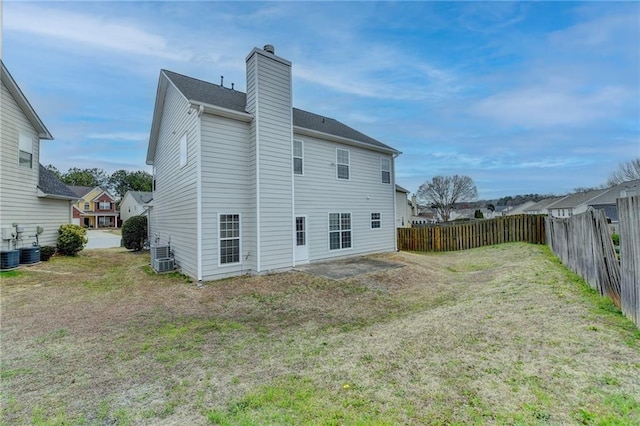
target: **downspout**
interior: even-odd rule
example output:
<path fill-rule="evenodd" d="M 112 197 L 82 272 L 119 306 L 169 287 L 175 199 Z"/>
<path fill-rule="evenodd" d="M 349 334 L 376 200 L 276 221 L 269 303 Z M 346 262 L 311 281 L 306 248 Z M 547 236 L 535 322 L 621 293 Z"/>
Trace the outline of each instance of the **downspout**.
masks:
<path fill-rule="evenodd" d="M 396 204 L 397 198 L 396 194 L 395 173 L 395 160 L 400 154 L 392 154 L 392 167 L 393 175 L 392 183 L 391 188 L 392 186 L 393 206 L 393 215 L 394 247 L 394 251 L 398 251 L 397 241 L 398 237 L 397 224 L 397 208 Z"/>
<path fill-rule="evenodd" d="M 290 77 L 289 82 L 289 91 L 290 95 L 289 102 L 290 121 L 291 125 L 290 150 L 289 158 L 291 162 L 290 168 L 291 176 L 291 199 L 292 209 L 291 224 L 293 232 L 292 233 L 292 266 L 296 267 L 296 228 L 297 224 L 296 223 L 295 194 L 295 178 L 293 170 L 293 119 L 292 96 L 292 80 Z M 306 231 L 307 224 L 305 219 L 305 240 L 307 236 Z"/>
<path fill-rule="evenodd" d="M 196 119 L 197 123 L 196 136 L 196 142 L 198 151 L 196 166 L 197 181 L 196 182 L 197 192 L 196 196 L 197 212 L 196 216 L 197 220 L 196 228 L 197 234 L 197 279 L 199 287 L 202 283 L 203 275 L 202 266 L 203 256 L 202 239 L 203 241 L 202 231 L 202 166 L 201 123 L 204 107 L 200 104 Z"/>
<path fill-rule="evenodd" d="M 259 128 L 260 120 L 259 91 L 258 66 L 257 61 L 260 59 L 256 56 L 254 65 L 255 69 L 254 71 L 255 109 L 254 115 L 255 125 L 255 140 L 256 162 L 255 160 L 256 174 L 256 271 L 257 273 L 261 272 L 261 230 L 260 211 L 261 207 L 260 190 L 260 146 L 259 148 L 260 134 Z"/>

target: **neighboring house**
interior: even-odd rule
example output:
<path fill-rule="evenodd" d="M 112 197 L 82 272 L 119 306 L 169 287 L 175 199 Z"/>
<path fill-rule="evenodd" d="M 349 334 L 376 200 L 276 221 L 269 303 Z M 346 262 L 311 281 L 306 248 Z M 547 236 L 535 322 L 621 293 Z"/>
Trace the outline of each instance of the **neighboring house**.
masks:
<path fill-rule="evenodd" d="M 525 212 L 525 210 L 531 207 L 537 203 L 533 201 L 527 201 L 519 205 L 515 206 L 514 206 L 505 213 L 506 216 L 517 215 L 526 213 Z"/>
<path fill-rule="evenodd" d="M 418 215 L 418 209 L 415 195 L 410 200 L 408 197 L 409 191 L 402 187 L 396 184 L 395 186 L 396 190 L 396 228 L 407 227 L 411 227 L 413 217 Z"/>
<path fill-rule="evenodd" d="M 292 107 L 291 62 L 275 55 L 272 45 L 262 49 L 254 48 L 246 58 L 247 93 L 164 70 L 160 73 L 146 163 L 153 166 L 154 178 L 153 206 L 150 210 L 150 232 L 152 244 L 170 244 L 175 260 L 182 272 L 199 280 L 209 280 L 247 273 L 256 274 L 289 269 L 303 263 L 377 252 L 393 251 L 396 246 L 394 160 L 398 151 L 333 119 Z"/>
<path fill-rule="evenodd" d="M 89 228 L 112 227 L 117 227 L 118 212 L 116 209 L 116 201 L 112 195 L 107 191 L 100 187 L 68 186 L 77 196 L 79 200 L 72 208 L 73 223 Z"/>
<path fill-rule="evenodd" d="M 629 197 L 635 195 L 640 195 L 640 180 L 633 181 L 628 181 L 607 189 L 601 194 L 590 200 L 587 204 L 590 207 L 596 209 L 604 210 L 607 218 L 611 224 L 611 231 L 615 233 L 619 232 L 618 223 L 617 198 Z"/>
<path fill-rule="evenodd" d="M 1 247 L 4 251 L 9 248 L 9 240 L 3 239 L 16 230 L 15 224 L 22 225 L 24 231 L 17 247 L 30 246 L 34 240 L 39 226 L 44 230 L 38 237 L 40 245 L 55 245 L 59 226 L 71 222 L 69 206 L 77 197 L 50 172 L 40 164 L 40 140 L 53 140 L 52 136 L 34 110 L 2 61 L 1 67 L 0 132 L 1 141 L 0 170 L 0 226 L 3 238 Z"/>
<path fill-rule="evenodd" d="M 557 201 L 559 201 L 560 197 L 550 197 L 552 198 L 547 198 L 539 201 L 523 210 L 524 214 L 537 215 L 546 215 L 549 213 L 548 206 Z"/>
<path fill-rule="evenodd" d="M 592 190 L 588 191 L 580 192 L 567 195 L 552 203 L 547 206 L 547 210 L 552 217 L 561 218 L 565 218 L 585 212 L 588 208 L 588 204 L 591 200 L 605 192 L 607 190 Z"/>
<path fill-rule="evenodd" d="M 143 215 L 148 215 L 148 206 L 153 198 L 153 192 L 135 191 L 127 191 L 120 203 L 119 209 L 120 213 L 120 217 L 123 222 L 134 216 Z"/>

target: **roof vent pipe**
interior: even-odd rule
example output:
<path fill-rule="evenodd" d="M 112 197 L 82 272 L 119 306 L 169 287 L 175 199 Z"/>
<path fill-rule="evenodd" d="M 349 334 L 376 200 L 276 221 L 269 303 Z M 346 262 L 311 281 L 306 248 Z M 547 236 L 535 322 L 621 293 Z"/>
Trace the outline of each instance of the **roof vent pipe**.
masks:
<path fill-rule="evenodd" d="M 223 87 L 223 83 L 224 77 L 225 76 L 221 75 L 221 81 L 220 86 Z"/>
<path fill-rule="evenodd" d="M 268 44 L 264 46 L 263 50 L 272 54 L 275 54 L 275 49 L 273 45 L 269 44 Z"/>

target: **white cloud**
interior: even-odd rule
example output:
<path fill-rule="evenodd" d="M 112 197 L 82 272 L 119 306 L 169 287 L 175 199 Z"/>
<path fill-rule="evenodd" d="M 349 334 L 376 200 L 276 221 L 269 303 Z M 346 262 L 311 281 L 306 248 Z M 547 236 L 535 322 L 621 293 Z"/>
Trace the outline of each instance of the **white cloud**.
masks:
<path fill-rule="evenodd" d="M 18 3 L 9 5 L 5 8 L 4 31 L 25 32 L 101 49 L 131 54 L 150 56 L 173 60 L 188 60 L 192 55 L 188 52 L 172 50 L 163 36 L 151 33 L 130 23 L 120 22 L 114 19 L 56 9 Z"/>

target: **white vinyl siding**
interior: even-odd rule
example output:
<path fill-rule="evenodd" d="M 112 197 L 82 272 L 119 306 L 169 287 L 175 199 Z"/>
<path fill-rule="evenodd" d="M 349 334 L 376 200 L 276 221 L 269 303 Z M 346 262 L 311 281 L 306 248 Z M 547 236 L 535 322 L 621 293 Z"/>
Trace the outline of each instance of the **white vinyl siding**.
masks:
<path fill-rule="evenodd" d="M 362 148 L 342 145 L 306 135 L 300 135 L 296 133 L 293 138 L 304 138 L 305 170 L 305 179 L 295 179 L 295 206 L 297 215 L 307 215 L 307 241 L 310 261 L 325 260 L 342 256 L 346 254 L 353 255 L 390 251 L 394 251 L 395 243 L 394 203 L 395 191 L 394 185 L 380 185 L 380 161 L 381 153 Z M 345 251 L 329 249 L 328 234 L 328 213 L 351 212 L 351 225 L 352 241 L 351 248 Z M 336 149 L 349 149 L 350 168 L 359 170 L 357 174 L 351 174 L 349 181 L 337 180 L 335 167 Z M 381 229 L 371 229 L 371 212 L 380 213 Z"/>
<path fill-rule="evenodd" d="M 187 133 L 185 132 L 182 136 L 180 140 L 180 167 L 184 167 L 187 163 L 188 159 L 187 140 Z"/>
<path fill-rule="evenodd" d="M 299 175 L 304 175 L 304 167 L 303 163 L 304 155 L 304 146 L 303 141 L 299 140 L 293 140 L 293 170 L 294 174 Z"/>
<path fill-rule="evenodd" d="M 210 280 L 255 271 L 256 253 L 255 197 L 255 176 L 252 172 L 251 163 L 255 161 L 250 148 L 248 123 L 204 113 L 201 118 L 202 191 L 203 228 L 202 233 L 203 256 L 202 261 L 203 280 Z M 226 264 L 220 269 L 219 226 L 219 214 L 239 214 L 241 218 L 241 254 L 239 263 Z"/>
<path fill-rule="evenodd" d="M 351 213 L 329 213 L 329 250 L 338 250 L 352 248 L 351 216 Z"/>
<path fill-rule="evenodd" d="M 384 184 L 390 184 L 391 182 L 391 160 L 388 158 L 381 157 L 380 160 L 381 178 L 381 182 Z"/>
<path fill-rule="evenodd" d="M 40 144 L 36 130 L 4 84 L 2 82 L 0 98 L 0 138 L 2 142 L 0 149 L 0 182 L 2 182 L 2 192 L 0 198 L 0 228 L 10 228 L 14 223 L 18 223 L 25 227 L 24 238 L 17 246 L 22 247 L 30 246 L 36 239 L 30 235 L 35 235 L 38 225 L 45 230 L 39 237 L 39 245 L 55 245 L 59 228 L 61 224 L 71 223 L 71 213 L 69 201 L 38 197 L 39 158 Z M 31 161 L 32 167 L 23 167 L 19 166 L 20 135 L 25 135 L 23 145 L 27 139 L 31 142 Z M 4 241 L 2 249 L 8 248 Z M 42 143 L 55 143 L 44 140 Z"/>
<path fill-rule="evenodd" d="M 371 229 L 380 229 L 381 227 L 381 214 L 379 213 L 371 213 L 370 217 L 371 221 Z"/>
<path fill-rule="evenodd" d="M 341 149 L 336 149 L 336 175 L 337 179 L 350 180 L 350 154 L 349 150 Z"/>
<path fill-rule="evenodd" d="M 240 214 L 219 214 L 219 261 L 220 265 L 240 263 L 241 251 L 241 229 Z"/>
<path fill-rule="evenodd" d="M 197 214 L 196 204 L 197 198 L 196 159 L 200 151 L 196 147 L 196 114 L 187 114 L 190 105 L 170 83 L 164 97 L 164 108 L 158 135 L 154 164 L 156 187 L 153 194 L 154 200 L 153 219 L 150 223 L 150 235 L 155 236 L 157 233 L 160 245 L 170 243 L 176 262 L 184 274 L 197 278 Z M 187 134 L 188 156 L 187 164 L 180 169 L 180 140 L 185 133 Z"/>

